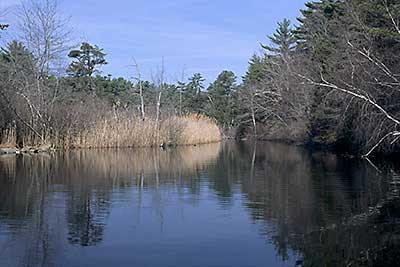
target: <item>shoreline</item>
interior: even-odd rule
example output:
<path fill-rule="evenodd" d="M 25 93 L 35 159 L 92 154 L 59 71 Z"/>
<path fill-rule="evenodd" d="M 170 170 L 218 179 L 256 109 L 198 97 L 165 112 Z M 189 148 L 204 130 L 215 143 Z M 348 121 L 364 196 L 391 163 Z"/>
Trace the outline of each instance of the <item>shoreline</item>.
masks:
<path fill-rule="evenodd" d="M 76 150 L 106 150 L 111 149 L 109 150 L 124 149 L 139 149 L 158 148 L 162 149 L 184 147 L 194 147 L 204 145 L 214 144 L 223 142 L 222 138 L 221 140 L 217 141 L 208 142 L 193 144 L 167 144 L 169 145 L 161 144 L 158 146 L 129 146 L 107 147 L 81 147 L 61 148 L 57 148 L 51 145 L 39 146 L 28 146 L 24 148 L 18 148 L 10 146 L 0 146 L 0 155 L 10 155 L 37 154 L 51 152 Z"/>

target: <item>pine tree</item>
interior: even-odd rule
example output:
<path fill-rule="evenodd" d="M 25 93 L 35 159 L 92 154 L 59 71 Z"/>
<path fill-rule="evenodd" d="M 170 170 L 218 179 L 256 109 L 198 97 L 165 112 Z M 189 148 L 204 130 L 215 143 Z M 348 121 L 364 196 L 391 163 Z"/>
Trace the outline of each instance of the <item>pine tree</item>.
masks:
<path fill-rule="evenodd" d="M 243 77 L 243 81 L 245 85 L 249 85 L 259 83 L 263 80 L 264 80 L 266 75 L 265 68 L 265 60 L 257 55 L 255 53 L 250 60 L 249 63 L 248 69 L 246 72 L 245 76 Z"/>
<path fill-rule="evenodd" d="M 296 40 L 291 28 L 291 23 L 288 19 L 284 19 L 282 22 L 278 22 L 278 27 L 276 31 L 273 35 L 268 37 L 271 43 L 271 45 L 260 44 L 263 48 L 274 55 L 280 56 L 283 60 L 287 60 L 290 54 L 295 48 Z"/>
<path fill-rule="evenodd" d="M 203 84 L 205 80 L 200 73 L 195 73 L 189 80 L 188 84 L 185 86 L 182 95 L 183 108 L 186 113 L 201 113 L 203 110 L 203 96 L 202 91 L 204 88 L 204 84 Z"/>
<path fill-rule="evenodd" d="M 70 51 L 68 56 L 74 60 L 70 64 L 67 70 L 67 73 L 74 78 L 73 83 L 76 91 L 90 91 L 96 95 L 96 84 L 93 75 L 99 73 L 98 68 L 103 65 L 107 64 L 107 61 L 105 59 L 106 54 L 97 45 L 93 46 L 85 42 L 81 44 L 80 49 Z"/>
<path fill-rule="evenodd" d="M 220 125 L 225 128 L 229 128 L 233 126 L 236 115 L 237 107 L 235 104 L 236 91 L 237 87 L 235 84 L 236 80 L 235 74 L 231 71 L 222 71 L 217 78 L 209 87 L 207 90 L 208 91 L 209 101 L 208 105 L 207 110 L 208 115 L 216 119 Z"/>
<path fill-rule="evenodd" d="M 6 47 L 1 49 L 2 50 L 0 54 L 1 56 L 1 61 L 4 62 L 12 64 L 17 72 L 22 72 L 26 73 L 26 71 L 32 72 L 33 71 L 34 63 L 33 55 L 31 53 L 22 43 L 15 40 L 9 43 L 8 43 Z"/>
<path fill-rule="evenodd" d="M 320 79 L 321 74 L 328 79 L 340 69 L 343 63 L 343 52 L 345 49 L 343 40 L 350 27 L 350 23 L 346 21 L 345 12 L 345 7 L 343 1 L 337 0 L 324 0 L 320 1 L 307 2 L 305 5 L 307 9 L 301 10 L 302 18 L 298 18 L 300 25 L 294 31 L 295 35 L 298 40 L 297 50 L 298 54 L 307 59 L 311 72 L 318 74 L 316 79 Z M 315 88 L 312 95 L 313 99 L 310 109 L 310 137 L 312 142 L 316 144 L 331 145 L 335 144 L 339 140 L 338 128 L 343 98 L 335 98 L 326 90 Z"/>
<path fill-rule="evenodd" d="M 332 52 L 335 47 L 335 42 L 336 36 L 343 39 L 343 36 L 340 36 L 344 24 L 342 20 L 344 13 L 344 5 L 343 1 L 337 0 L 324 0 L 320 1 L 308 2 L 304 5 L 308 8 L 300 11 L 303 17 L 297 19 L 301 24 L 293 31 L 298 43 L 297 48 L 312 54 L 322 62 L 326 61 L 333 52 Z"/>
<path fill-rule="evenodd" d="M 73 62 L 69 66 L 67 70 L 68 74 L 75 77 L 92 77 L 93 74 L 98 73 L 98 69 L 97 68 L 108 63 L 105 59 L 106 54 L 97 45 L 93 46 L 85 42 L 81 45 L 79 50 L 73 50 L 69 52 L 68 57 L 72 58 Z"/>

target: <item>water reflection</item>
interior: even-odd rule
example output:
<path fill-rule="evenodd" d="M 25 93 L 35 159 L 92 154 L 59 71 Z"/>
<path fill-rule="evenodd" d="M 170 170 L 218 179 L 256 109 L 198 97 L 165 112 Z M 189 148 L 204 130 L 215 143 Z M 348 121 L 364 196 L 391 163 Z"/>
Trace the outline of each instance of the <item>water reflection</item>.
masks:
<path fill-rule="evenodd" d="M 399 194 L 400 176 L 395 172 L 398 168 L 387 163 L 372 165 L 367 162 L 348 159 L 325 153 L 312 153 L 298 147 L 268 143 L 226 143 L 164 150 L 154 149 L 126 150 L 91 150 L 29 156 L 0 156 L 0 266 L 105 266 L 114 265 L 163 266 L 295 266 L 396 266 L 399 256 Z"/>
<path fill-rule="evenodd" d="M 279 144 L 255 145 L 227 146 L 219 161 L 223 165 L 222 169 L 232 169 L 228 166 L 236 166 L 236 172 L 230 172 L 229 179 L 241 184 L 241 191 L 246 197 L 245 203 L 253 221 L 260 225 L 260 233 L 275 245 L 277 253 L 284 259 L 288 259 L 290 250 L 295 251 L 301 255 L 297 261 L 300 266 L 397 266 L 400 253 L 398 240 L 400 211 L 399 193 L 400 177 L 394 170 L 395 166 L 378 164 L 382 170 L 377 170 L 366 161 L 353 160 L 326 153 L 311 153 L 296 147 Z M 225 155 L 242 155 L 237 158 Z M 233 183 L 226 181 L 226 188 Z"/>

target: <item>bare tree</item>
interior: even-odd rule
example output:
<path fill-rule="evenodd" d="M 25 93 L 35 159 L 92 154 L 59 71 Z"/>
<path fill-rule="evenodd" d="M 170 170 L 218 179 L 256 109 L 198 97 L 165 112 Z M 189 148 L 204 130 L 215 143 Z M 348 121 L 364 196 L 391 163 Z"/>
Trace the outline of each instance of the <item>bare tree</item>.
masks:
<path fill-rule="evenodd" d="M 53 118 L 52 111 L 56 99 L 59 93 L 58 79 L 55 85 L 47 78 L 51 73 L 51 69 L 59 60 L 63 58 L 63 53 L 70 48 L 68 47 L 70 32 L 67 25 L 68 20 L 62 18 L 58 10 L 57 2 L 50 0 L 37 1 L 31 0 L 23 1 L 17 12 L 19 23 L 19 32 L 23 44 L 14 41 L 11 45 L 8 56 L 9 60 L 7 73 L 8 77 L 7 87 L 12 89 L 4 92 L 3 96 L 8 104 L 10 110 L 14 110 L 17 124 L 22 125 L 42 141 L 49 135 L 51 135 L 51 122 Z M 18 126 L 17 129 L 18 135 L 20 130 Z"/>
<path fill-rule="evenodd" d="M 56 62 L 62 59 L 67 51 L 73 47 L 70 44 L 72 31 L 69 27 L 69 18 L 64 18 L 60 13 L 57 0 L 27 0 L 22 2 L 20 9 L 16 12 L 19 20 L 18 24 L 21 38 L 30 51 L 34 54 L 36 61 L 39 76 L 43 77 L 49 73 Z"/>
<path fill-rule="evenodd" d="M 338 50 L 344 57 L 339 61 L 342 71 L 337 70 L 333 73 L 328 73 L 321 70 L 319 76 L 313 76 L 302 74 L 296 74 L 305 83 L 321 90 L 326 90 L 328 96 L 336 92 L 340 100 L 345 100 L 347 104 L 343 104 L 341 112 L 344 117 L 349 112 L 352 120 L 358 120 L 362 126 L 355 126 L 363 131 L 361 140 L 364 146 L 363 157 L 371 156 L 379 148 L 384 151 L 383 146 L 393 148 L 400 138 L 400 121 L 397 100 L 400 95 L 400 84 L 399 73 L 395 72 L 397 60 L 392 50 L 383 51 L 374 43 L 367 26 L 360 17 L 358 10 L 349 5 L 348 7 L 351 17 L 358 26 L 360 35 L 358 39 L 350 32 L 344 32 L 340 50 Z M 391 29 L 393 38 L 397 43 L 400 36 L 398 17 L 394 17 L 395 12 L 389 9 L 388 1 L 384 0 L 382 3 L 387 15 L 385 19 L 387 30 Z"/>
<path fill-rule="evenodd" d="M 181 77 L 179 81 L 178 81 L 179 99 L 179 115 L 182 116 L 182 106 L 183 92 L 185 85 L 185 81 L 184 83 L 185 77 L 185 65 L 182 70 Z"/>
<path fill-rule="evenodd" d="M 31 93 L 34 87 L 36 74 L 34 62 L 30 54 L 21 43 L 14 41 L 9 44 L 4 50 L 4 54 L 5 60 L 0 63 L 0 68 L 2 71 L 2 78 L 0 86 L 0 92 L 3 103 L 12 114 L 15 120 L 15 124 L 18 145 L 23 146 L 22 135 L 22 124 L 43 141 L 43 136 L 36 127 L 36 122 L 43 118 L 42 112 L 38 107 L 35 96 Z"/>
<path fill-rule="evenodd" d="M 252 125 L 254 137 L 258 135 L 262 132 L 257 131 L 257 121 L 270 129 L 265 134 L 270 138 L 274 138 L 283 134 L 287 140 L 303 142 L 307 137 L 308 125 L 308 108 L 310 105 L 310 93 L 305 86 L 299 86 L 298 79 L 289 73 L 290 68 L 297 68 L 299 64 L 298 59 L 294 57 L 288 58 L 284 61 L 279 58 L 265 55 L 262 63 L 263 69 L 262 68 L 263 77 L 259 77 L 254 80 L 247 80 L 239 91 L 239 99 L 246 111 L 238 118 L 242 125 Z"/>
<path fill-rule="evenodd" d="M 396 118 L 388 112 L 385 108 L 380 105 L 366 92 L 351 85 L 347 88 L 340 87 L 333 83 L 328 81 L 321 75 L 322 82 L 317 82 L 313 80 L 302 75 L 297 74 L 302 78 L 309 84 L 323 88 L 333 89 L 357 98 L 363 101 L 377 109 L 382 114 L 394 125 L 394 129 L 400 128 L 400 120 Z M 400 139 L 400 130 L 393 130 L 388 133 L 384 134 L 384 135 L 379 141 L 375 143 L 372 147 L 367 153 L 362 156 L 367 157 L 371 155 L 378 146 L 388 138 L 393 137 L 391 143 L 393 144 Z"/>
<path fill-rule="evenodd" d="M 242 105 L 242 107 L 247 111 L 242 114 L 238 118 L 241 124 L 247 124 L 251 121 L 253 128 L 253 136 L 257 138 L 257 121 L 256 117 L 258 116 L 257 112 L 256 101 L 257 90 L 255 84 L 251 84 L 242 87 L 239 92 L 239 100 Z"/>
<path fill-rule="evenodd" d="M 141 103 L 140 105 L 141 119 L 143 121 L 145 121 L 145 107 L 143 91 L 143 86 L 142 82 L 140 69 L 138 64 L 136 60 L 134 59 L 133 58 L 134 63 L 134 67 L 135 67 L 137 74 L 137 78 L 136 76 L 137 83 L 139 87 L 139 95 Z"/>
<path fill-rule="evenodd" d="M 158 70 L 156 76 L 152 78 L 155 83 L 157 88 L 156 99 L 156 126 L 155 126 L 157 130 L 158 131 L 160 123 L 161 107 L 161 103 L 162 97 L 164 91 L 165 81 L 165 73 L 164 58 L 162 58 L 162 60 L 161 69 Z"/>

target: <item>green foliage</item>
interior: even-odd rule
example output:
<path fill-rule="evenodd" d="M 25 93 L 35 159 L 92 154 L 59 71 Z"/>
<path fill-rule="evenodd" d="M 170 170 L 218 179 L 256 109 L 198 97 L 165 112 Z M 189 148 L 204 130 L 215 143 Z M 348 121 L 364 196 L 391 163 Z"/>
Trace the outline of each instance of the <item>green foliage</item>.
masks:
<path fill-rule="evenodd" d="M 266 77 L 265 64 L 266 66 L 265 59 L 260 57 L 255 54 L 254 54 L 250 60 L 249 63 L 248 69 L 243 79 L 244 84 L 247 85 L 256 84 L 262 82 Z"/>
<path fill-rule="evenodd" d="M 371 39 L 376 41 L 384 46 L 394 46 L 399 43 L 400 39 L 400 34 L 393 23 L 396 23 L 398 28 L 398 22 L 400 18 L 400 3 L 397 1 L 383 1 L 373 0 L 367 1 L 353 0 L 353 8 L 357 10 L 357 13 L 360 19 L 364 22 L 362 26 L 366 33 Z"/>
<path fill-rule="evenodd" d="M 179 89 L 177 85 L 171 84 L 165 84 L 164 86 L 164 90 L 163 97 L 161 103 L 162 106 L 165 111 L 165 113 L 172 114 L 178 114 L 179 112 Z"/>
<path fill-rule="evenodd" d="M 235 74 L 231 71 L 224 71 L 219 74 L 217 78 L 207 89 L 208 93 L 209 100 L 206 111 L 208 115 L 216 119 L 219 124 L 225 128 L 229 128 L 234 126 L 235 120 L 237 114 L 236 97 L 236 91 L 237 87 L 235 83 L 236 82 L 236 78 Z"/>
<path fill-rule="evenodd" d="M 6 47 L 1 49 L 0 57 L 0 61 L 7 65 L 3 65 L 8 71 L 13 70 L 16 72 L 20 71 L 22 72 L 27 70 L 31 70 L 34 65 L 34 61 L 32 53 L 20 42 L 15 40 L 9 43 L 8 43 Z"/>
<path fill-rule="evenodd" d="M 96 90 L 96 96 L 106 99 L 115 107 L 127 108 L 129 106 L 133 103 L 133 84 L 129 81 L 121 77 L 117 78 L 113 78 L 109 75 L 110 76 L 96 76 L 94 82 Z"/>
<path fill-rule="evenodd" d="M 268 37 L 272 45 L 267 45 L 261 44 L 262 48 L 268 51 L 281 56 L 282 58 L 286 60 L 290 53 L 294 50 L 296 42 L 297 41 L 292 31 L 291 27 L 291 23 L 288 19 L 284 19 L 282 22 L 278 22 L 278 27 L 275 33 L 271 36 Z"/>
<path fill-rule="evenodd" d="M 85 42 L 81 44 L 81 45 L 79 50 L 73 50 L 69 52 L 68 57 L 72 58 L 73 60 L 67 69 L 67 73 L 72 76 L 77 77 L 90 77 L 94 74 L 99 72 L 97 68 L 108 63 L 105 59 L 106 54 L 97 45 L 93 46 Z"/>
<path fill-rule="evenodd" d="M 298 50 L 299 54 L 308 59 L 307 64 L 312 73 L 322 75 L 328 79 L 340 68 L 343 68 L 343 57 L 344 53 L 348 48 L 348 44 L 344 41 L 345 36 L 348 36 L 354 26 L 347 16 L 345 2 L 337 0 L 324 0 L 305 3 L 307 8 L 301 11 L 303 17 L 297 20 L 302 23 L 294 31 L 299 41 Z M 339 140 L 338 128 L 341 110 L 340 106 L 344 103 L 342 98 L 334 98 L 328 90 L 317 88 L 313 92 L 313 101 L 310 107 L 310 138 L 312 143 L 323 145 L 332 145 Z"/>
<path fill-rule="evenodd" d="M 69 58 L 73 59 L 69 66 L 67 70 L 68 75 L 71 77 L 72 86 L 74 91 L 86 91 L 94 93 L 102 93 L 103 88 L 101 87 L 104 83 L 101 78 L 93 77 L 94 74 L 100 74 L 98 68 L 108 63 L 105 59 L 106 54 L 97 45 L 93 46 L 85 42 L 81 44 L 80 49 L 70 51 L 68 55 Z M 100 90 L 95 87 L 100 84 Z"/>
<path fill-rule="evenodd" d="M 390 113 L 400 118 L 398 66 L 400 62 L 398 55 L 400 48 L 400 3 L 395 0 L 322 0 L 306 2 L 298 25 L 293 29 L 289 20 L 285 19 L 279 23 L 275 32 L 270 36 L 267 44 L 262 44 L 263 52 L 261 56 L 252 55 L 241 85 L 236 85 L 236 76 L 230 71 L 223 71 L 205 91 L 205 80 L 200 73 L 196 73 L 185 83 L 156 85 L 146 80 L 139 84 L 120 78 L 100 75 L 100 67 L 107 64 L 105 51 L 97 46 L 83 42 L 78 49 L 70 51 L 68 55 L 72 62 L 67 68 L 65 77 L 52 76 L 46 72 L 43 76 L 39 66 L 40 58 L 18 41 L 12 42 L 0 50 L 0 91 L 12 99 L 28 121 L 35 121 L 37 128 L 56 120 L 53 113 L 56 108 L 62 116 L 70 106 L 79 104 L 87 115 L 85 103 L 95 100 L 113 109 L 136 110 L 141 107 L 140 88 L 142 88 L 146 116 L 154 115 L 161 94 L 161 117 L 173 114 L 191 113 L 206 114 L 214 118 L 222 128 L 251 127 L 255 136 L 270 137 L 286 140 L 291 133 L 298 140 L 303 141 L 307 138 L 314 143 L 335 145 L 340 142 L 365 146 L 393 126 L 380 127 L 385 120 L 379 112 L 372 112 L 369 106 L 337 92 L 315 84 L 328 82 L 364 95 L 380 104 Z M 4 102 L 0 98 L 1 128 L 17 119 L 4 106 Z M 64 123 L 64 117 L 58 115 L 59 124 L 69 129 L 74 120 L 71 115 L 70 121 Z M 0 31 L 6 29 L 9 25 L 0 24 Z"/>
<path fill-rule="evenodd" d="M 182 108 L 185 113 L 202 113 L 204 110 L 204 103 L 205 101 L 203 92 L 204 88 L 204 82 L 205 80 L 200 73 L 195 73 L 191 78 L 190 76 L 189 81 L 185 86 L 181 85 L 183 89 L 182 94 Z"/>
<path fill-rule="evenodd" d="M 299 48 L 314 52 L 319 56 L 324 57 L 330 54 L 330 48 L 334 47 L 331 38 L 332 36 L 336 36 L 334 33 L 338 24 L 343 28 L 343 24 L 340 22 L 340 18 L 343 14 L 344 5 L 343 1 L 337 0 L 323 0 L 321 1 L 308 2 L 304 5 L 308 8 L 301 10 L 302 17 L 297 20 L 302 24 L 293 31 L 296 37 L 299 41 Z"/>

